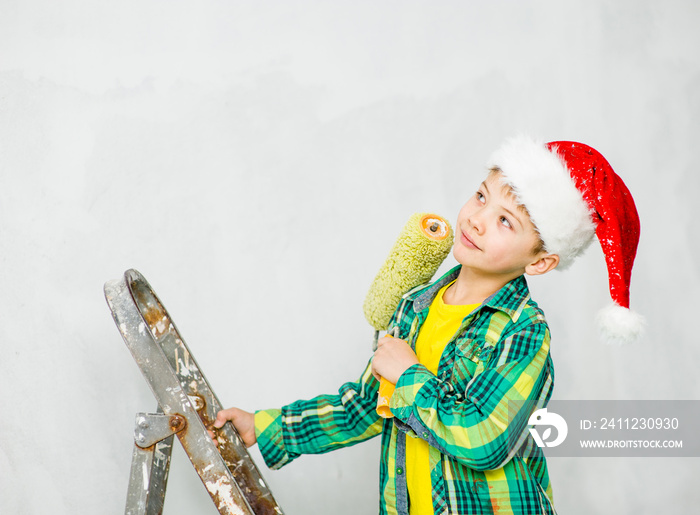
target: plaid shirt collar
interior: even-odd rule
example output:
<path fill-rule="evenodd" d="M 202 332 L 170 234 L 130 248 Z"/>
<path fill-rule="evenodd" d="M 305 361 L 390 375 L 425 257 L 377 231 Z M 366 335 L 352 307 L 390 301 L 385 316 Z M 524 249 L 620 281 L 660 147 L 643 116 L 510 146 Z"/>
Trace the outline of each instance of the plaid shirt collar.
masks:
<path fill-rule="evenodd" d="M 530 298 L 528 285 L 524 276 L 520 276 L 512 280 L 486 299 L 478 309 L 480 310 L 486 307 L 502 311 L 508 315 L 515 324 Z M 462 266 L 458 265 L 446 273 L 437 281 L 429 285 L 422 285 L 405 294 L 403 298 L 412 298 L 414 310 L 417 314 L 426 315 L 434 298 L 442 287 L 458 278 Z"/>

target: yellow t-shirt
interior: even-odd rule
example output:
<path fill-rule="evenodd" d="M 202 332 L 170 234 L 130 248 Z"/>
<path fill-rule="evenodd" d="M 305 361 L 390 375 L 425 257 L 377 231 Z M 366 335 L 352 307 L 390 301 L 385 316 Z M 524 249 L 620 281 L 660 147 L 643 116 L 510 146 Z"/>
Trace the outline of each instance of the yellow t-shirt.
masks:
<path fill-rule="evenodd" d="M 440 289 L 431 305 L 426 320 L 421 328 L 416 341 L 416 352 L 419 362 L 436 375 L 439 363 L 444 348 L 457 331 L 466 316 L 480 305 L 449 305 L 444 303 L 443 295 L 449 284 Z M 429 445 L 425 440 L 408 436 L 406 440 L 406 477 L 410 501 L 410 515 L 426 515 L 434 513 L 432 502 L 432 489 L 430 476 Z"/>

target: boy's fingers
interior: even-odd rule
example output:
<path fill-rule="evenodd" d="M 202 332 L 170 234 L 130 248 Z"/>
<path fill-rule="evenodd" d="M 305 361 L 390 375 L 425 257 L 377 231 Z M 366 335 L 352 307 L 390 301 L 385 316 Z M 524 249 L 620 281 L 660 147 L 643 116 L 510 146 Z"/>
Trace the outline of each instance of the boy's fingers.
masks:
<path fill-rule="evenodd" d="M 394 338 L 388 335 L 383 337 L 378 340 L 377 345 L 378 347 L 383 345 L 387 342 L 392 340 Z"/>
<path fill-rule="evenodd" d="M 213 424 L 215 428 L 221 428 L 227 421 L 231 421 L 235 424 L 236 419 L 239 418 L 240 414 L 243 413 L 240 409 L 234 407 L 219 411 Z"/>
<path fill-rule="evenodd" d="M 234 416 L 233 407 L 228 409 L 222 410 L 217 413 L 216 418 L 213 424 L 215 428 L 221 428 L 228 420 L 232 420 Z"/>
<path fill-rule="evenodd" d="M 239 409 L 233 408 L 229 408 L 224 410 L 219 411 L 216 415 L 216 419 L 214 422 L 214 427 L 218 429 L 224 426 L 224 424 L 230 420 L 234 420 Z"/>
<path fill-rule="evenodd" d="M 208 433 L 209 435 L 212 439 L 216 447 L 217 445 L 217 448 L 219 444 L 215 434 L 212 431 L 208 430 Z"/>
<path fill-rule="evenodd" d="M 378 381 L 381 380 L 381 375 L 377 370 L 373 360 L 371 371 L 372 374 Z"/>
<path fill-rule="evenodd" d="M 390 335 L 386 335 L 378 340 L 377 344 L 377 348 L 379 348 L 387 344 L 392 343 L 399 342 L 408 343 L 404 340 L 402 340 L 398 338 L 396 338 Z"/>

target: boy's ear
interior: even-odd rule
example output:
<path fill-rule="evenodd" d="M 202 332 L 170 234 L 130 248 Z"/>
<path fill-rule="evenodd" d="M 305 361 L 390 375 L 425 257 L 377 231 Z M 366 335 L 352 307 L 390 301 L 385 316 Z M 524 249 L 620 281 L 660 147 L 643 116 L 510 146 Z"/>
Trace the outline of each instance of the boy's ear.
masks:
<path fill-rule="evenodd" d="M 560 257 L 556 254 L 542 254 L 536 261 L 526 266 L 525 273 L 529 275 L 541 275 L 554 269 L 558 266 Z"/>

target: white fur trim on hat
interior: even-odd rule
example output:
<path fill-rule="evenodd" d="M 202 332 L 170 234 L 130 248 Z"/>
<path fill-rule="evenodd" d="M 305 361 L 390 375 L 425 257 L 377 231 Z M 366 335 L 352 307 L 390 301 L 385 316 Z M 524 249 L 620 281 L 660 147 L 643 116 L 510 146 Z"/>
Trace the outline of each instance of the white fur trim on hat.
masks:
<path fill-rule="evenodd" d="M 589 207 L 576 187 L 563 160 L 556 154 L 548 150 L 544 143 L 523 136 L 519 136 L 508 140 L 492 156 L 488 163 L 489 168 L 497 168 L 501 170 L 504 182 L 512 187 L 517 199 L 527 210 L 548 252 L 559 256 L 560 260 L 558 268 L 565 269 L 585 250 L 592 240 L 595 233 L 595 227 L 591 217 Z"/>
<path fill-rule="evenodd" d="M 623 344 L 636 341 L 641 335 L 645 327 L 645 319 L 637 313 L 615 303 L 612 304 L 600 310 L 597 316 L 596 320 L 599 332 L 603 341 L 609 344 Z"/>

